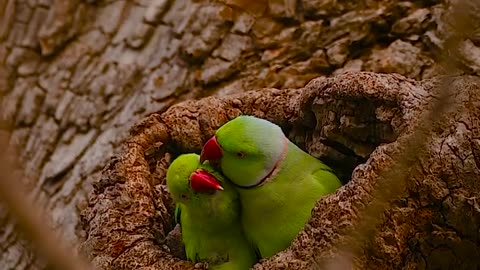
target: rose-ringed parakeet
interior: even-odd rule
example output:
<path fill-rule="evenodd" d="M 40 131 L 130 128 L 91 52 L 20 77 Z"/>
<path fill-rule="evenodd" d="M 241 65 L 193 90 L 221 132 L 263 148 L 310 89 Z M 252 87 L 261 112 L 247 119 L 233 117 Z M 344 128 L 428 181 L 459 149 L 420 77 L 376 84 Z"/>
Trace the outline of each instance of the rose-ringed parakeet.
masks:
<path fill-rule="evenodd" d="M 213 163 L 217 162 L 223 173 L 230 181 L 234 183 L 239 193 L 242 206 L 242 221 L 246 236 L 258 249 L 262 258 L 271 256 L 288 247 L 299 232 L 309 220 L 313 208 L 317 200 L 322 196 L 333 192 L 342 185 L 339 179 L 329 167 L 317 159 L 305 152 L 288 140 L 279 126 L 266 120 L 250 116 L 239 116 L 220 127 L 212 138 L 205 143 L 201 155 L 201 161 L 208 160 Z"/>
<path fill-rule="evenodd" d="M 220 174 L 207 165 L 200 165 L 198 154 L 184 154 L 175 159 L 167 170 L 166 180 L 168 189 L 176 205 L 176 217 L 181 225 L 182 237 L 188 259 L 194 262 L 205 261 L 209 263 L 209 268 L 217 270 L 247 270 L 256 262 L 257 258 L 255 251 L 246 239 L 242 229 L 240 218 L 240 203 L 237 192 L 230 183 L 224 181 Z"/>

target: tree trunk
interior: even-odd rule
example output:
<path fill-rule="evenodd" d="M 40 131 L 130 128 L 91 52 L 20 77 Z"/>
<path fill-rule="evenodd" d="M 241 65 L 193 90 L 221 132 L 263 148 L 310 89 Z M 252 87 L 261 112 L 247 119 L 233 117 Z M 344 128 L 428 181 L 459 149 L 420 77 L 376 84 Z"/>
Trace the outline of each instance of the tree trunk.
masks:
<path fill-rule="evenodd" d="M 348 70 L 357 71 L 396 72 L 417 80 L 429 78 L 441 71 L 434 62 L 433 56 L 441 48 L 449 26 L 441 22 L 446 8 L 436 1 L 413 2 L 397 1 L 289 1 L 279 4 L 270 3 L 268 15 L 257 19 L 245 13 L 233 18 L 222 16 L 223 5 L 203 2 L 157 0 L 147 1 L 116 1 L 46 0 L 38 1 L 6 0 L 0 2 L 0 113 L 13 127 L 11 142 L 19 146 L 30 192 L 51 215 L 45 224 L 56 228 L 71 245 L 76 246 L 93 232 L 84 233 L 78 213 L 87 206 L 87 196 L 93 189 L 91 185 L 106 177 L 101 171 L 111 156 L 121 157 L 119 150 L 132 125 L 150 114 L 157 115 L 179 101 L 213 95 L 221 96 L 253 89 L 276 87 L 280 89 L 299 88 L 315 77 L 341 73 Z M 16 233 L 5 209 L 0 209 L 0 264 L 6 269 L 32 269 L 43 268 L 42 264 Z M 462 43 L 462 62 L 467 72 L 477 75 L 480 71 L 480 50 L 475 36 Z M 340 153 L 328 156 L 334 161 L 340 157 L 345 158 L 345 180 L 356 165 L 365 162 L 374 145 L 361 150 L 360 157 L 346 157 Z M 202 121 L 202 135 L 188 145 L 175 141 L 173 145 L 183 146 L 175 151 L 197 150 L 201 141 L 213 131 Z M 279 100 L 290 94 L 292 99 L 303 96 L 304 90 L 285 90 Z M 308 142 L 305 131 L 297 130 L 298 142 Z M 247 94 L 246 99 L 254 95 L 275 96 L 276 90 L 266 90 L 261 94 Z M 324 153 L 326 146 L 315 150 L 313 145 L 303 145 L 312 152 Z M 305 116 L 305 125 L 313 124 L 314 113 Z M 299 108 L 285 101 L 291 110 L 298 113 Z M 165 226 L 154 229 L 161 237 Z M 228 118 L 221 118 L 211 126 L 217 126 Z M 274 119 L 286 124 L 285 120 L 278 114 Z M 97 261 L 106 258 L 90 252 Z M 378 253 L 379 260 L 387 260 L 384 253 Z M 473 197 L 465 197 L 465 203 L 470 202 Z M 457 205 L 453 199 L 449 209 Z M 449 245 L 434 242 L 444 248 Z M 425 242 L 416 243 L 424 248 Z"/>
<path fill-rule="evenodd" d="M 380 75 L 372 73 L 346 73 L 337 77 L 315 79 L 304 88 L 297 90 L 281 90 L 271 89 L 218 98 L 214 97 L 182 103 L 172 107 L 163 114 L 153 114 L 133 128 L 122 153 L 112 159 L 97 184 L 82 217 L 87 235 L 82 249 L 99 269 L 129 269 L 147 267 L 151 269 L 194 269 L 199 267 L 185 262 L 171 254 L 164 240 L 172 226 L 172 204 L 165 186 L 165 172 L 169 163 L 176 155 L 186 152 L 199 152 L 203 144 L 222 124 L 240 114 L 256 115 L 281 125 L 290 139 L 312 154 L 334 167 L 344 179 L 351 180 L 338 191 L 319 200 L 308 225 L 297 237 L 290 248 L 256 265 L 254 269 L 312 269 L 338 252 L 336 245 L 345 230 L 355 229 L 359 219 L 366 218 L 358 213 L 372 204 L 373 191 L 379 184 L 381 170 L 390 170 L 395 161 L 394 154 L 402 150 L 402 142 L 412 139 L 411 135 L 416 126 L 425 124 L 420 116 L 427 110 L 438 86 L 436 81 L 416 82 L 397 75 Z M 480 195 L 480 160 L 478 155 L 480 130 L 480 78 L 459 77 L 451 84 L 456 94 L 451 103 L 457 104 L 457 109 L 448 113 L 441 126 L 437 126 L 429 137 L 424 157 L 415 160 L 414 167 L 403 167 L 412 175 L 406 182 L 406 191 L 389 206 L 374 235 L 355 262 L 355 269 L 479 269 L 480 210 L 477 200 Z"/>

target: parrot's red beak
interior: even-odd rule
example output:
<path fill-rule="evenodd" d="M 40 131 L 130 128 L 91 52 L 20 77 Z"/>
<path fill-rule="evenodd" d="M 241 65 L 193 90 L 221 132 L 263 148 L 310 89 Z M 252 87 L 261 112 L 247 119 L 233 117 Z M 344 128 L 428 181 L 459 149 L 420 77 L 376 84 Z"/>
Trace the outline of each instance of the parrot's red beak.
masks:
<path fill-rule="evenodd" d="M 223 190 L 223 187 L 222 187 L 220 182 L 212 175 L 206 171 L 202 169 L 199 169 L 190 175 L 190 185 L 192 189 L 198 192 L 206 192 L 210 191 Z"/>
<path fill-rule="evenodd" d="M 212 161 L 216 161 L 222 157 L 222 151 L 214 135 L 213 137 L 208 140 L 203 147 L 201 153 L 200 158 L 200 162 L 202 163 L 206 160 Z"/>

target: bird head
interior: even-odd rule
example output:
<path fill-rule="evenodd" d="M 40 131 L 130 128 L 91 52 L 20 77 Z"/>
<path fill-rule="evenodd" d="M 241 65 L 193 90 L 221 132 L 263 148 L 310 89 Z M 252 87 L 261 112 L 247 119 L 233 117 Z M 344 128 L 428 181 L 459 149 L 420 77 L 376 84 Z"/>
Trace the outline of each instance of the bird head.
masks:
<path fill-rule="evenodd" d="M 242 187 L 253 187 L 259 184 L 272 172 L 284 153 L 286 138 L 279 126 L 269 121 L 251 116 L 239 116 L 225 124 L 216 131 L 215 135 L 206 142 L 202 150 L 200 160 L 202 162 L 206 160 L 213 163 L 219 163 L 221 169 L 224 175 L 232 181 L 235 185 Z"/>
<path fill-rule="evenodd" d="M 167 171 L 166 180 L 167 187 L 171 195 L 175 202 L 187 203 L 193 200 L 197 200 L 205 194 L 212 193 L 219 190 L 223 190 L 221 182 L 210 172 L 200 167 L 199 156 L 196 154 L 183 154 L 178 157 L 172 162 Z"/>

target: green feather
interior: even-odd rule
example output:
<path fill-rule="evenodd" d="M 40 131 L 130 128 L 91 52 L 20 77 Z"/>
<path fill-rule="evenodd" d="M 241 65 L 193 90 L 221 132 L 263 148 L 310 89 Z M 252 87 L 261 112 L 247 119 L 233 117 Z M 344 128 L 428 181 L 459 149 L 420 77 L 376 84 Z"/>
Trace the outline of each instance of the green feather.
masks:
<path fill-rule="evenodd" d="M 220 161 L 222 171 L 237 187 L 242 205 L 242 223 L 247 237 L 259 250 L 262 258 L 271 256 L 288 247 L 296 236 L 308 221 L 315 203 L 320 197 L 333 192 L 341 186 L 341 182 L 330 168 L 317 159 L 306 153 L 288 140 L 278 126 L 265 120 L 249 116 L 240 116 L 221 127 L 216 133 L 216 138 L 222 149 L 223 155 Z M 275 169 L 268 180 L 258 185 L 274 168 Z M 259 185 L 247 188 L 238 187 Z"/>
<path fill-rule="evenodd" d="M 186 154 L 178 157 L 170 166 L 167 172 L 167 186 L 177 206 L 175 216 L 180 222 L 182 229 L 182 238 L 185 245 L 187 259 L 195 262 L 200 261 L 207 261 L 211 269 L 238 270 L 245 270 L 250 268 L 257 260 L 254 249 L 246 239 L 241 225 L 240 214 L 240 203 L 237 192 L 230 183 L 224 180 L 222 176 L 209 166 L 200 164 L 198 154 Z M 212 193 L 202 193 L 192 190 L 189 183 L 189 176 L 199 168 L 203 168 L 216 177 L 221 183 L 225 190 Z"/>
<path fill-rule="evenodd" d="M 175 208 L 174 215 L 174 219 L 176 224 L 180 224 L 181 222 L 180 217 L 181 219 L 181 206 L 177 204 Z"/>

